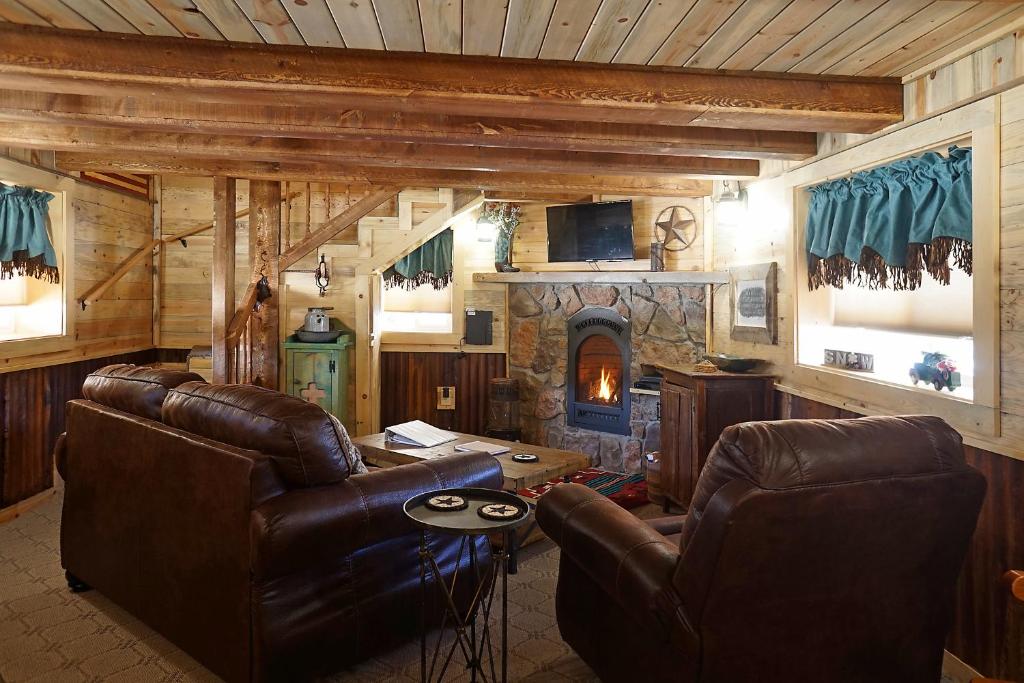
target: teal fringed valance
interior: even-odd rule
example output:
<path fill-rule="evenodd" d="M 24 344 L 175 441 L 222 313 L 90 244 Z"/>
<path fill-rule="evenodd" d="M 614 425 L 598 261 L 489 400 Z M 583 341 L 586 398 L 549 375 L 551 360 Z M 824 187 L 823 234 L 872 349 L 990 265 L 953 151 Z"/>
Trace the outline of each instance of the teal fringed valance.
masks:
<path fill-rule="evenodd" d="M 841 288 L 847 283 L 900 290 L 913 290 L 920 286 L 924 270 L 944 285 L 950 282 L 950 255 L 958 268 L 970 275 L 972 271 L 972 149 L 953 146 L 947 156 L 932 152 L 808 188 L 811 196 L 806 228 L 809 286 L 811 291 L 825 285 Z"/>
<path fill-rule="evenodd" d="M 56 255 L 48 230 L 48 203 L 55 197 L 50 193 L 25 187 L 0 184 L 0 279 L 9 279 L 17 275 L 33 277 L 52 283 L 59 283 L 60 279 Z"/>
<path fill-rule="evenodd" d="M 453 267 L 453 233 L 450 228 L 443 231 L 421 246 L 397 262 L 383 273 L 385 288 L 399 287 L 410 290 L 429 283 L 434 289 L 443 289 L 451 283 Z"/>

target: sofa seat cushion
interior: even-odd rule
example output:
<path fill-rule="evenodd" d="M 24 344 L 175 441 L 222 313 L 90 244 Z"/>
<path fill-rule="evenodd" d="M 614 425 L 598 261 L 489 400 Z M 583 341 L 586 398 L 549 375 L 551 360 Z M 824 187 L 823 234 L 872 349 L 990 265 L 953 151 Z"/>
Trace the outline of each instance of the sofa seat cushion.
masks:
<path fill-rule="evenodd" d="M 162 405 L 169 390 L 187 382 L 204 382 L 200 376 L 190 372 L 124 364 L 113 364 L 99 369 L 87 376 L 82 389 L 84 398 L 99 404 L 138 416 L 157 421 L 161 421 Z"/>
<path fill-rule="evenodd" d="M 167 425 L 238 447 L 260 451 L 271 457 L 280 475 L 290 487 L 297 488 L 325 485 L 346 479 L 354 471 L 345 452 L 345 429 L 336 427 L 329 414 L 317 405 L 275 391 L 248 385 L 212 385 L 199 382 L 181 384 L 169 394 L 163 405 L 163 420 Z"/>

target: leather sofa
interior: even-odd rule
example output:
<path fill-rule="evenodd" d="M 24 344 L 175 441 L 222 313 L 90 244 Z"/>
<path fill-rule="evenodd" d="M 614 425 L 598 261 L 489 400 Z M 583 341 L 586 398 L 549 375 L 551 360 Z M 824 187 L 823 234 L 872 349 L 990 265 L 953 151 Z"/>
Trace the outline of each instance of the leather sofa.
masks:
<path fill-rule="evenodd" d="M 965 464 L 960 436 L 940 418 L 910 416 L 748 423 L 726 429 L 715 446 L 698 481 L 689 514 L 674 525 L 662 519 L 655 529 L 584 486 L 561 484 L 539 500 L 537 523 L 562 548 L 555 606 L 561 635 L 604 681 L 767 683 L 800 681 L 933 683 L 941 677 L 943 646 L 951 620 L 953 592 L 987 486 L 982 475 Z"/>
<path fill-rule="evenodd" d="M 62 562 L 75 588 L 94 587 L 228 681 L 301 680 L 335 670 L 414 637 L 420 627 L 419 534 L 404 517 L 402 503 L 416 493 L 450 486 L 502 487 L 502 474 L 496 460 L 484 454 L 469 454 L 353 475 L 338 427 L 319 406 L 253 386 L 209 385 L 190 373 L 112 365 L 89 376 L 83 388 L 84 399 L 67 403 L 67 433 L 59 440 L 57 460 L 66 485 L 60 541 Z M 432 535 L 428 541 L 448 579 L 454 570 L 458 538 Z M 481 541 L 476 548 L 485 562 L 489 548 Z M 430 605 L 429 614 L 440 614 L 439 605 Z"/>

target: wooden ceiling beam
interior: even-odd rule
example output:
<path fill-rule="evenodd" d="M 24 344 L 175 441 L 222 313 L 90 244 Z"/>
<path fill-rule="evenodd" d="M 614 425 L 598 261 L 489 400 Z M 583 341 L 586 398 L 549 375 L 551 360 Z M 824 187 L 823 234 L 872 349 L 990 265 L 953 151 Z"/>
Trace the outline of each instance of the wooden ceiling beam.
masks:
<path fill-rule="evenodd" d="M 817 135 L 809 132 L 607 123 L 601 122 L 469 117 L 360 110 L 322 110 L 285 106 L 276 107 L 169 101 L 130 97 L 99 97 L 22 91 L 0 90 L 0 121 L 116 128 L 161 132 L 341 140 L 398 142 L 528 149 L 552 149 L 587 152 L 672 155 L 791 160 L 802 160 L 817 154 Z"/>
<path fill-rule="evenodd" d="M 66 31 L 0 23 L 0 88 L 109 96 L 131 95 L 202 102 L 305 106 L 342 111 L 353 108 L 418 113 L 653 124 L 868 133 L 902 120 L 902 87 L 897 79 L 695 70 L 418 53 L 260 45 L 129 35 L 108 36 L 84 31 Z"/>
<path fill-rule="evenodd" d="M 495 149 L 482 147 L 382 142 L 319 140 L 166 133 L 24 123 L 9 123 L 0 127 L 0 143 L 23 148 L 106 154 L 111 152 L 238 159 L 242 160 L 348 164 L 361 166 L 400 167 L 490 171 L 659 175 L 718 179 L 757 178 L 759 171 L 758 160 L 581 152 L 550 150 Z"/>
<path fill-rule="evenodd" d="M 538 191 L 543 192 L 669 196 L 707 196 L 711 194 L 712 181 L 662 176 L 640 176 L 469 171 L 416 168 L 347 167 L 333 163 L 287 163 L 149 155 L 143 157 L 136 154 L 121 156 L 115 154 L 97 155 L 57 152 L 57 167 L 66 170 L 121 172 L 202 176 L 228 175 L 239 178 L 289 180 L 305 182 L 331 182 L 370 185 L 396 185 L 418 187 L 445 187 L 518 192 Z"/>

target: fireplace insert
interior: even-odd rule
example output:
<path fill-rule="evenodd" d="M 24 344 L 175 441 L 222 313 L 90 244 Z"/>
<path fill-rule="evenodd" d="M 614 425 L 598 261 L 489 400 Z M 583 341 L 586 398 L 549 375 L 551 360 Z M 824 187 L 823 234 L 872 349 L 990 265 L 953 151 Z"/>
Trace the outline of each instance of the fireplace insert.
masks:
<path fill-rule="evenodd" d="M 629 372 L 630 364 L 630 322 L 614 310 L 605 308 L 584 308 L 568 319 L 567 425 L 615 434 L 628 434 L 630 430 L 629 420 L 630 414 Z"/>

